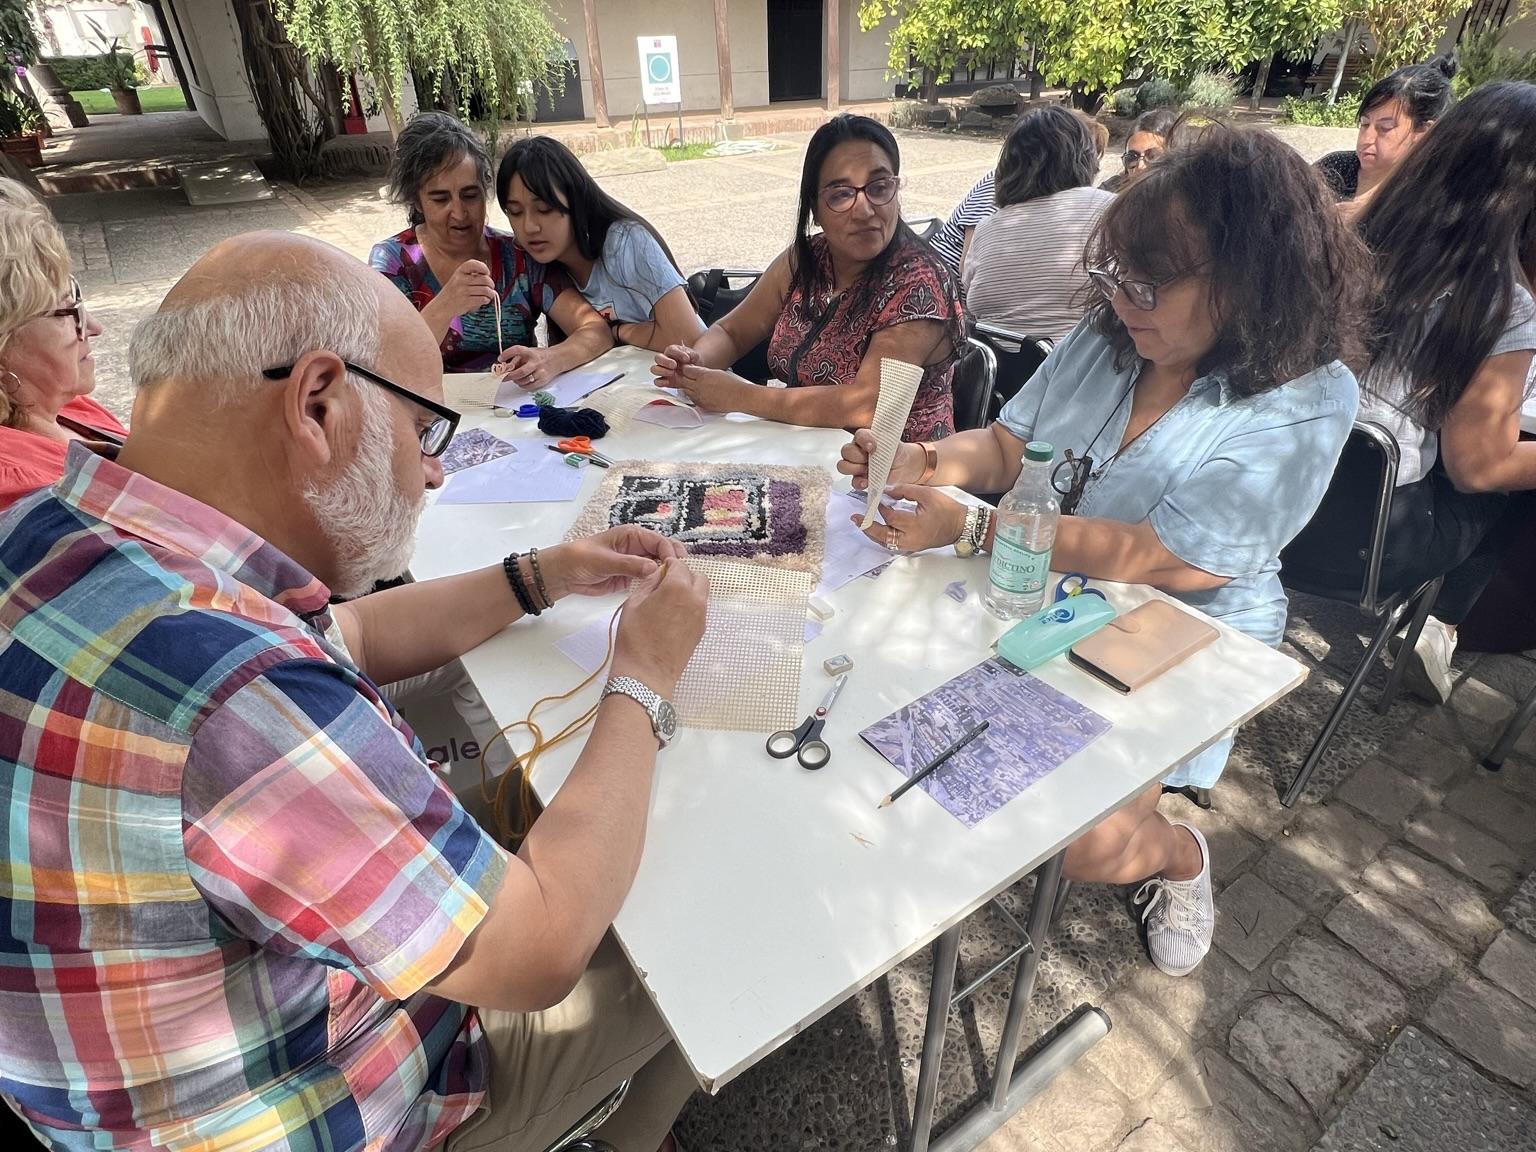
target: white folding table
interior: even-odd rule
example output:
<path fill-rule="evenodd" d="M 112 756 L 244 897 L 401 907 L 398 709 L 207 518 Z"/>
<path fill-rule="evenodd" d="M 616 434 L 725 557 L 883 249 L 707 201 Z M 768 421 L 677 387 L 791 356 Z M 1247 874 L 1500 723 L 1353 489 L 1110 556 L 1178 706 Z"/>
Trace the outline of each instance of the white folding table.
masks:
<path fill-rule="evenodd" d="M 934 981 L 911 1145 L 928 1148 L 943 1031 L 952 995 L 958 934 L 966 918 L 1030 872 L 1040 870 L 1028 928 L 1036 950 L 1050 921 L 1063 851 L 1072 841 L 1181 763 L 1298 686 L 1307 673 L 1290 658 L 1224 626 L 1218 641 L 1133 695 L 1121 696 L 1058 658 L 1034 674 L 1111 721 L 1113 728 L 976 827 L 968 829 L 919 789 L 884 811 L 875 806 L 903 777 L 859 739 L 858 731 L 985 658 L 1005 626 L 981 607 L 986 562 L 963 560 L 946 551 L 896 559 L 877 580 L 858 578 L 828 597 L 837 611 L 807 647 L 800 716 L 812 709 L 827 687 L 822 660 L 846 652 L 856 664 L 823 736 L 832 747 L 832 763 L 817 773 L 765 754 L 763 733 L 686 730 L 658 762 L 643 860 L 613 930 L 702 1086 L 712 1093 L 919 949 L 936 941 Z M 588 466 L 581 497 L 572 502 L 430 507 L 422 518 L 412 572 L 420 580 L 497 563 L 510 552 L 558 543 L 603 474 Z M 463 658 L 497 723 L 520 721 L 537 698 L 575 686 L 584 674 L 552 646 L 555 640 L 613 612 L 619 598 L 563 600 L 554 610 L 506 630 Z M 833 466 L 847 433 L 715 415 L 697 429 L 671 430 L 636 422 L 600 441 L 608 457 Z M 1012 1071 L 1039 952 L 1027 948 L 1018 969 L 993 1096 L 952 1127 L 935 1148 L 973 1148 L 1107 1029 L 1102 1015 L 1081 1017 L 1036 1057 Z M 449 378 L 447 401 L 465 403 L 463 428 L 480 426 L 539 452 L 546 440 L 528 420 L 497 418 L 484 403 L 491 390 L 483 378 Z M 580 750 L 576 740 L 541 757 L 532 784 L 545 804 L 559 789 Z M 620 348 L 601 360 L 642 380 L 651 356 Z M 1121 610 L 1160 594 L 1148 588 L 1100 584 Z M 597 685 L 547 716 L 557 726 L 591 705 Z M 957 579 L 970 586 L 963 604 L 943 593 Z"/>

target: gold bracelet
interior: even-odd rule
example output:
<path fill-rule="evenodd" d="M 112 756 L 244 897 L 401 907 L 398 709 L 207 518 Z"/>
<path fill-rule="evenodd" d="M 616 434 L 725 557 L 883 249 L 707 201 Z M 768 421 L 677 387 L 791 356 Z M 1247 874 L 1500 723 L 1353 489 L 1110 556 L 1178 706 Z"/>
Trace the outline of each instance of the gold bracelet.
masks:
<path fill-rule="evenodd" d="M 936 446 L 930 442 L 921 442 L 917 445 L 923 450 L 925 457 L 925 466 L 915 484 L 926 485 L 932 478 L 938 466 Z"/>

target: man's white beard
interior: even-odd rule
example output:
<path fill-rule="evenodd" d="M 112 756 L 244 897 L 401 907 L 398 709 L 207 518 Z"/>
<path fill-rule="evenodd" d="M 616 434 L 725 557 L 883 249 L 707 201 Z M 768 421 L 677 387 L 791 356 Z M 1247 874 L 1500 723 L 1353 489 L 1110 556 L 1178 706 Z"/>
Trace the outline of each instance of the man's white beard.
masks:
<path fill-rule="evenodd" d="M 336 568 L 330 591 L 344 599 L 366 594 L 377 582 L 403 575 L 413 554 L 416 526 L 426 500 L 425 491 L 416 502 L 399 491 L 393 472 L 393 458 L 396 450 L 388 399 L 364 392 L 363 417 L 356 455 L 339 476 L 322 482 L 313 481 L 304 488 L 303 498 L 335 554 Z"/>

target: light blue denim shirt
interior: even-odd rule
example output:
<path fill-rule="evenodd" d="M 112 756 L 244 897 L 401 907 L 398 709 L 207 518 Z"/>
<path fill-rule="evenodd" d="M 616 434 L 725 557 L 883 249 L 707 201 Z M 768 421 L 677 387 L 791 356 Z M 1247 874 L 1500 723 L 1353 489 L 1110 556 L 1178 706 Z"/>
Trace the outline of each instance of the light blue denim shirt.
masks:
<path fill-rule="evenodd" d="M 1182 601 L 1272 646 L 1281 643 L 1288 602 L 1279 580 L 1279 552 L 1309 521 L 1324 494 L 1359 406 L 1355 376 L 1337 361 L 1257 396 L 1239 397 L 1219 373 L 1202 377 L 1161 419 L 1117 456 L 1132 411 L 1129 391 L 1140 368 L 1138 363 L 1117 371 L 1113 347 L 1083 321 L 1052 353 L 1002 411 L 1000 421 L 1019 439 L 1049 441 L 1059 461 L 1067 449 L 1092 456 L 1095 465 L 1075 514 L 1134 523 L 1148 520 L 1164 546 L 1185 563 L 1231 580 L 1215 590 L 1177 594 Z M 1168 782 L 1209 787 L 1220 773 L 1230 743 L 1222 743 L 1188 764 Z"/>

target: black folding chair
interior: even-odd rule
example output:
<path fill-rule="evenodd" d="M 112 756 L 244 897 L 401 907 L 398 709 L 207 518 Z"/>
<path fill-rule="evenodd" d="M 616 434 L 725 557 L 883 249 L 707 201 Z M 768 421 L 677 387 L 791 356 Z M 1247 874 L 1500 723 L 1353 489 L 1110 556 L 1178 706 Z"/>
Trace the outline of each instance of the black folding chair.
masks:
<path fill-rule="evenodd" d="M 956 431 L 962 431 L 986 427 L 989 422 L 989 413 L 996 386 L 997 360 L 992 348 L 987 344 L 973 338 L 968 340 L 966 349 L 954 368 L 951 380 Z"/>
<path fill-rule="evenodd" d="M 693 272 L 688 278 L 689 291 L 706 326 L 713 324 L 742 302 L 763 274 L 762 269 L 715 268 Z M 739 358 L 731 368 L 737 375 L 759 384 L 765 383 L 772 377 L 767 361 L 767 342 L 765 340 Z"/>
<path fill-rule="evenodd" d="M 1296 592 L 1336 601 L 1357 603 L 1362 614 L 1377 623 L 1370 641 L 1281 802 L 1288 808 L 1300 797 L 1349 708 L 1390 638 L 1407 622 L 1406 636 L 1376 705 L 1377 712 L 1384 714 L 1395 699 L 1405 666 L 1445 577 L 1437 576 L 1413 588 L 1382 588 L 1381 573 L 1386 554 L 1399 464 L 1399 445 L 1387 430 L 1372 422 L 1356 421 L 1317 514 L 1282 553 L 1281 583 Z M 1342 533 L 1345 539 L 1362 541 L 1357 557 L 1365 562 L 1363 576 L 1358 580 L 1320 564 L 1319 558 L 1337 554 L 1336 538 Z M 1367 506 L 1359 498 L 1363 492 L 1375 492 L 1375 499 Z"/>
<path fill-rule="evenodd" d="M 1013 331 L 991 324 L 977 322 L 969 326 L 972 339 L 986 344 L 992 351 L 996 361 L 996 384 L 988 413 L 988 422 L 996 420 L 1002 408 L 1036 372 L 1054 345 L 1049 339 Z"/>
<path fill-rule="evenodd" d="M 921 242 L 928 243 L 941 230 L 944 224 L 944 219 L 939 217 L 917 217 L 905 221 Z"/>

